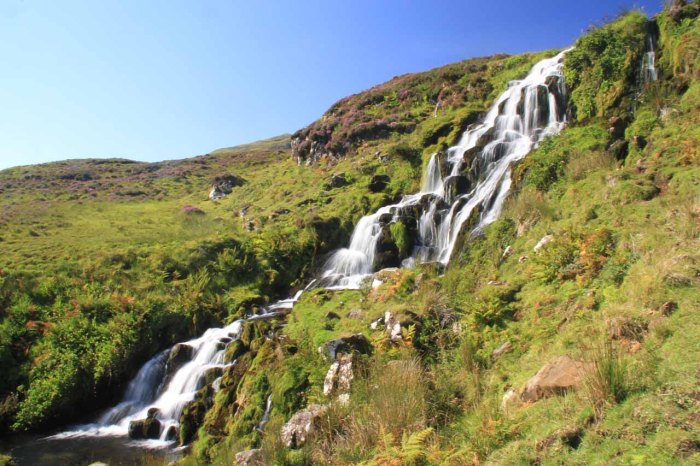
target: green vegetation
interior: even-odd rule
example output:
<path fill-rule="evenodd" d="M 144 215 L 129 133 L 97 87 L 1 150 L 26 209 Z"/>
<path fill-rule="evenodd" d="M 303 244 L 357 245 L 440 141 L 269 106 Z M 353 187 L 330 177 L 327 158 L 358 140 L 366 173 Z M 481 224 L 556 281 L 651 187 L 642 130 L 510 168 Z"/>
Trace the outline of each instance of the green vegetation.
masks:
<path fill-rule="evenodd" d="M 288 316 L 245 324 L 241 339 L 227 349 L 236 364 L 225 370 L 218 393 L 205 388 L 183 416 L 181 434 L 194 441 L 182 464 L 233 464 L 236 453 L 258 447 L 265 464 L 697 464 L 700 460 L 698 384 L 700 280 L 700 88 L 697 63 L 698 2 L 676 2 L 651 22 L 636 11 L 588 32 L 565 57 L 565 73 L 576 118 L 560 135 L 546 140 L 514 169 L 514 189 L 501 218 L 458 250 L 445 270 L 432 264 L 381 273 L 379 286 L 350 291 L 314 290 L 306 293 Z M 38 429 L 69 421 L 76 406 L 89 410 L 112 400 L 146 357 L 211 325 L 230 321 L 304 284 L 325 253 L 346 242 L 355 221 L 365 213 L 417 188 L 420 170 L 428 155 L 453 142 L 509 81 L 522 75 L 545 53 L 471 60 L 416 75 L 406 75 L 336 103 L 322 119 L 297 133 L 293 150 L 277 139 L 184 161 L 155 164 L 86 161 L 19 168 L 1 172 L 3 213 L 1 218 L 0 329 L 0 429 Z M 322 393 L 331 361 L 323 347 L 329 341 L 362 334 L 373 350 L 353 354 L 353 380 L 346 403 Z M 578 385 L 523 403 L 519 392 L 544 365 L 565 354 L 586 368 Z M 280 438 L 280 429 L 294 414 L 316 402 L 327 406 L 304 445 L 289 449 Z M 657 34 L 661 80 L 639 83 L 639 68 L 647 32 Z M 213 178 L 230 172 L 246 181 L 217 203 L 205 200 Z M 400 222 L 388 227 L 392 242 L 402 253 L 411 247 L 411 232 Z M 369 189 L 373 175 L 389 175 L 385 190 Z M 257 431 L 269 398 L 272 406 L 268 423 Z M 204 214 L 183 213 L 183 205 L 197 206 Z M 342 173 L 344 182 L 332 187 L 331 176 Z M 532 248 L 547 234 L 552 239 L 536 251 Z M 379 318 L 391 319 L 389 331 Z"/>

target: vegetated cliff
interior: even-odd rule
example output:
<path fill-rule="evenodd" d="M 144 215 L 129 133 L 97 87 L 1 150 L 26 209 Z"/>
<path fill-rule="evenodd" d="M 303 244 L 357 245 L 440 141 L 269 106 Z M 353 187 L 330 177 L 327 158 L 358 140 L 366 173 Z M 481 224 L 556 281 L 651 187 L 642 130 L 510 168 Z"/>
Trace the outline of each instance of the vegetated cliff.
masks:
<path fill-rule="evenodd" d="M 206 387 L 184 414 L 181 432 L 194 445 L 182 463 L 247 464 L 433 464 L 594 463 L 693 464 L 699 460 L 698 339 L 700 208 L 700 164 L 699 3 L 676 2 L 651 22 L 635 11 L 585 34 L 566 57 L 564 69 L 570 89 L 571 124 L 558 136 L 546 141 L 520 164 L 514 175 L 516 188 L 502 217 L 458 251 L 445 271 L 434 265 L 378 273 L 374 284 L 359 291 L 309 291 L 284 321 L 249 322 L 228 356 L 238 362 L 225 372 L 216 393 Z M 322 119 L 292 136 L 291 149 L 276 145 L 155 166 L 184 171 L 157 178 L 118 163 L 77 162 L 79 172 L 89 165 L 91 174 L 54 182 L 68 167 L 56 164 L 3 171 L 0 296 L 0 367 L 8 368 L 0 386 L 0 428 L 31 429 L 68 421 L 76 405 L 108 403 L 147 356 L 216 322 L 228 322 L 303 282 L 324 252 L 345 243 L 358 217 L 417 188 L 422 164 L 430 154 L 454 143 L 465 126 L 477 119 L 509 81 L 525 74 L 546 53 L 473 60 L 396 80 L 338 102 Z M 221 175 L 235 175 L 246 182 L 216 202 L 207 200 L 209 189 Z M 644 83 L 640 72 L 649 36 L 655 45 L 659 80 Z M 124 180 L 144 195 L 90 194 L 95 180 L 115 179 L 94 188 L 112 193 Z M 344 351 L 328 351 L 328 342 L 340 339 Z M 261 425 L 268 398 L 272 401 L 268 421 Z"/>

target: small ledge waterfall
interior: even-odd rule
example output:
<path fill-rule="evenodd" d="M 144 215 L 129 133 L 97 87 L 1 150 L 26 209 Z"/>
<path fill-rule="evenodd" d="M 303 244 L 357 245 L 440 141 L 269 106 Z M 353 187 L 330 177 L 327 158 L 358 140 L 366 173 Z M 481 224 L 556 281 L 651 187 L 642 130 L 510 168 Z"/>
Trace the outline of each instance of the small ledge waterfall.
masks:
<path fill-rule="evenodd" d="M 658 80 L 658 74 L 655 63 L 656 59 L 653 37 L 649 34 L 646 38 L 646 48 L 642 60 L 640 74 L 642 82 L 652 82 Z"/>
<path fill-rule="evenodd" d="M 469 128 L 456 146 L 449 148 L 446 154 L 432 156 L 427 164 L 421 191 L 404 197 L 399 203 L 381 208 L 373 214 L 364 217 L 357 223 L 348 247 L 336 251 L 328 260 L 322 273 L 307 288 L 357 288 L 376 269 L 378 244 L 391 222 L 412 221 L 415 232 L 415 246 L 408 256 L 401 258 L 405 266 L 432 261 L 449 262 L 458 239 L 463 230 L 478 231 L 498 218 L 511 185 L 511 167 L 525 156 L 544 138 L 559 133 L 566 121 L 566 89 L 562 72 L 563 53 L 537 63 L 524 79 L 512 82 L 490 109 L 482 122 Z M 153 417 L 160 422 L 160 438 L 145 441 L 154 446 L 172 445 L 182 411 L 213 372 L 220 373 L 236 362 L 224 360 L 227 344 L 239 337 L 243 322 L 239 320 L 223 328 L 211 328 L 200 337 L 182 343 L 157 355 L 145 364 L 130 383 L 121 402 L 107 411 L 93 424 L 78 426 L 72 431 L 57 434 L 52 438 L 65 438 L 78 436 L 127 436 L 131 422 Z M 289 312 L 301 295 L 301 290 L 294 297 L 277 302 L 249 320 L 262 319 Z M 189 353 L 188 360 L 176 368 L 170 368 L 175 350 Z M 216 377 L 211 385 L 217 390 L 220 379 Z M 271 408 L 269 398 L 266 413 Z M 263 417 L 260 427 L 267 421 Z"/>

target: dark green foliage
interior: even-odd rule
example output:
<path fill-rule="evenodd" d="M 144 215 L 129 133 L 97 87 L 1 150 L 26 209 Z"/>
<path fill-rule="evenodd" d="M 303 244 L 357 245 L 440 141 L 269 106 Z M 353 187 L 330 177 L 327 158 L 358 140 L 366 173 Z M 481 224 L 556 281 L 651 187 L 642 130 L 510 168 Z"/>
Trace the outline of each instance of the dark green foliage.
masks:
<path fill-rule="evenodd" d="M 619 107 L 622 98 L 631 93 L 635 86 L 647 31 L 647 19 L 641 12 L 633 12 L 622 17 L 614 22 L 592 30 L 577 41 L 574 49 L 566 54 L 564 72 L 571 91 L 571 102 L 578 121 L 592 117 L 608 115 L 612 111 L 626 111 Z"/>

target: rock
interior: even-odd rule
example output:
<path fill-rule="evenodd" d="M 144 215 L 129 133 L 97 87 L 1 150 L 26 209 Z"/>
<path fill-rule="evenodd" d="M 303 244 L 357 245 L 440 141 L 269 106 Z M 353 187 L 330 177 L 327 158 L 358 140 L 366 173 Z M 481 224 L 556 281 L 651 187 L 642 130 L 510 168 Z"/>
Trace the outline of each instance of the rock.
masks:
<path fill-rule="evenodd" d="M 313 404 L 294 414 L 286 424 L 284 424 L 281 430 L 281 442 L 288 448 L 297 448 L 305 444 L 310 435 L 316 431 L 318 422 L 323 414 L 328 410 L 327 406 L 317 404 Z"/>
<path fill-rule="evenodd" d="M 512 344 L 508 341 L 507 341 L 493 351 L 491 355 L 491 359 L 492 361 L 496 361 L 500 356 L 512 350 Z"/>
<path fill-rule="evenodd" d="M 446 199 L 451 200 L 455 200 L 460 194 L 466 194 L 469 190 L 470 184 L 466 176 L 456 175 L 458 176 L 449 176 L 445 179 L 444 186 L 444 190 L 446 195 Z"/>
<path fill-rule="evenodd" d="M 158 408 L 154 407 L 150 408 L 149 408 L 147 412 L 147 419 L 153 419 L 157 417 L 157 416 L 160 412 Z"/>
<path fill-rule="evenodd" d="M 379 317 L 381 318 L 376 319 L 370 323 L 370 326 L 369 326 L 371 330 L 378 330 L 380 326 L 382 326 L 384 325 L 384 321 L 383 317 Z"/>
<path fill-rule="evenodd" d="M 176 426 L 172 425 L 168 428 L 168 429 L 166 433 L 165 440 L 168 441 L 176 441 L 178 437 L 178 430 Z"/>
<path fill-rule="evenodd" d="M 673 301 L 668 301 L 664 303 L 659 307 L 659 309 L 660 313 L 665 316 L 667 317 L 674 313 L 678 308 L 678 306 L 677 302 Z"/>
<path fill-rule="evenodd" d="M 324 184 L 326 189 L 330 189 L 337 188 L 345 186 L 349 184 L 345 176 L 345 174 L 341 172 L 342 173 L 337 173 L 332 175 L 328 183 Z"/>
<path fill-rule="evenodd" d="M 501 261 L 502 261 L 509 257 L 513 254 L 514 250 L 513 249 L 510 245 L 506 247 L 501 257 Z"/>
<path fill-rule="evenodd" d="M 614 116 L 608 119 L 608 132 L 615 138 L 622 138 L 624 135 L 625 129 L 627 125 L 625 120 L 622 117 Z"/>
<path fill-rule="evenodd" d="M 507 282 L 500 281 L 494 280 L 487 282 L 488 287 L 489 286 L 506 286 L 507 284 Z"/>
<path fill-rule="evenodd" d="M 520 397 L 523 402 L 534 402 L 542 398 L 557 394 L 561 394 L 577 388 L 581 383 L 585 374 L 589 369 L 591 365 L 579 361 L 575 361 L 567 356 L 560 356 L 555 358 L 539 370 L 536 375 L 529 380 L 521 392 Z"/>
<path fill-rule="evenodd" d="M 194 399 L 185 405 L 179 419 L 180 424 L 179 435 L 180 445 L 185 445 L 190 443 L 196 438 L 198 429 L 204 421 L 204 417 L 213 404 L 213 397 L 214 391 L 212 387 L 208 385 L 198 391 Z"/>
<path fill-rule="evenodd" d="M 623 160 L 627 157 L 629 150 L 629 145 L 627 141 L 622 139 L 619 139 L 612 143 L 607 149 L 609 154 L 613 156 L 617 160 Z"/>
<path fill-rule="evenodd" d="M 235 455 L 235 466 L 264 466 L 263 459 L 262 450 L 258 449 L 252 449 L 250 450 L 240 452 Z"/>
<path fill-rule="evenodd" d="M 337 313 L 330 311 L 331 312 L 327 312 L 324 317 L 327 320 L 337 320 L 341 319 L 340 315 L 337 314 Z"/>
<path fill-rule="evenodd" d="M 376 175 L 372 177 L 372 178 L 368 186 L 369 190 L 374 193 L 376 193 L 384 191 L 390 181 L 390 177 L 387 175 Z"/>
<path fill-rule="evenodd" d="M 366 312 L 360 309 L 353 309 L 348 312 L 348 313 L 347 317 L 350 319 L 359 320 L 363 318 L 364 318 L 365 313 Z"/>
<path fill-rule="evenodd" d="M 518 258 L 518 263 L 522 263 L 526 261 L 528 258 L 528 256 L 527 255 L 523 255 Z"/>
<path fill-rule="evenodd" d="M 171 350 L 168 358 L 167 371 L 170 374 L 174 374 L 178 369 L 191 360 L 194 354 L 194 348 L 186 344 L 178 343 Z"/>
<path fill-rule="evenodd" d="M 246 181 L 241 178 L 231 174 L 227 175 L 218 176 L 213 180 L 209 195 L 209 199 L 214 201 L 224 197 L 232 192 L 232 189 L 237 186 L 243 185 Z"/>
<path fill-rule="evenodd" d="M 197 384 L 197 389 L 200 389 L 205 386 L 211 385 L 215 380 L 223 375 L 223 367 L 210 367 L 204 371 Z"/>
<path fill-rule="evenodd" d="M 154 418 L 149 418 L 151 419 L 136 420 L 129 422 L 128 435 L 130 439 L 158 439 L 160 436 L 161 422 Z"/>
<path fill-rule="evenodd" d="M 547 235 L 542 238 L 539 241 L 533 248 L 534 252 L 537 252 L 548 244 L 551 243 L 554 239 L 553 235 Z"/>
<path fill-rule="evenodd" d="M 349 393 L 351 385 L 354 376 L 352 367 L 353 363 L 353 353 L 349 354 L 338 354 L 337 358 L 331 365 L 325 378 L 323 392 L 324 396 L 328 397 L 335 393 Z"/>
<path fill-rule="evenodd" d="M 349 337 L 344 337 L 329 341 L 324 345 L 322 349 L 327 355 L 331 361 L 335 361 L 338 354 L 344 353 L 345 354 L 355 353 L 371 355 L 373 351 L 372 343 L 362 334 L 358 333 Z"/>

